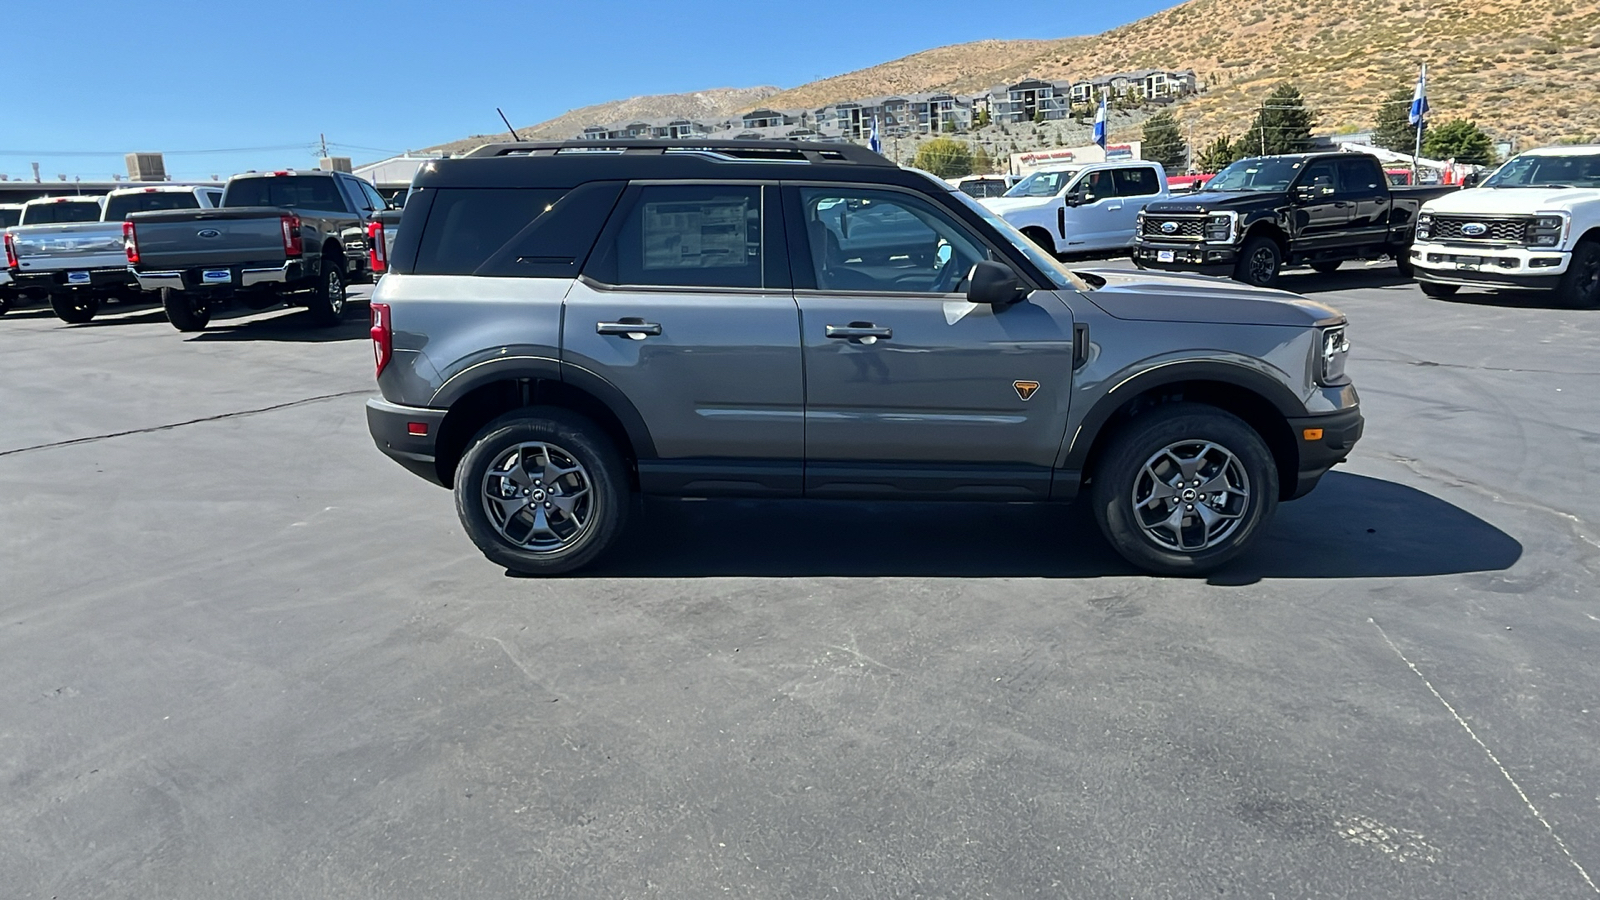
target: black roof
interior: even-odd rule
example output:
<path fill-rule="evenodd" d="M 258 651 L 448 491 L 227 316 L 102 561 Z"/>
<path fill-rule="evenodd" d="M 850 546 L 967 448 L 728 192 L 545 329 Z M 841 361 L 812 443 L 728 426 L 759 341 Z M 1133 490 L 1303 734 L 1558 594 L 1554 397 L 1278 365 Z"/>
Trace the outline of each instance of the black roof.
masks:
<path fill-rule="evenodd" d="M 670 140 L 579 140 L 559 142 L 512 142 L 488 144 L 460 157 L 430 161 L 417 172 L 415 187 L 568 187 L 594 180 L 675 179 L 711 178 L 857 181 L 909 185 L 927 184 L 924 175 L 903 168 L 867 148 L 852 144 L 809 141 L 676 139 Z"/>

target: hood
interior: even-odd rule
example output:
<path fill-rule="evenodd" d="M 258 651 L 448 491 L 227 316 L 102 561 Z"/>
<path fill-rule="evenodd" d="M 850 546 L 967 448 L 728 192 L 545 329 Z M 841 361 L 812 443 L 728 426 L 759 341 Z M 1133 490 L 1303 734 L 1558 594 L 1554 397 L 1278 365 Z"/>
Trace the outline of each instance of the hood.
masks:
<path fill-rule="evenodd" d="M 1263 325 L 1305 327 L 1342 321 L 1345 316 L 1334 308 L 1285 291 L 1254 287 L 1227 279 L 1183 273 L 1172 273 L 1119 269 L 1074 270 L 1093 284 L 1103 284 L 1085 296 L 1108 314 L 1118 319 L 1213 324 Z"/>
<path fill-rule="evenodd" d="M 1282 201 L 1284 194 L 1272 192 L 1202 192 L 1151 203 L 1145 207 L 1147 214 L 1176 213 L 1205 213 L 1237 207 Z"/>
<path fill-rule="evenodd" d="M 1043 197 L 999 197 L 982 199 L 978 201 L 986 207 L 997 214 L 1003 216 L 1009 212 L 1035 209 L 1048 206 L 1058 201 L 1059 197 L 1054 195 Z"/>
<path fill-rule="evenodd" d="M 1456 191 L 1428 201 L 1423 208 L 1425 212 L 1442 214 L 1525 215 L 1547 211 L 1569 211 L 1581 204 L 1600 202 L 1600 190 L 1580 188 L 1530 188 L 1478 188 Z"/>

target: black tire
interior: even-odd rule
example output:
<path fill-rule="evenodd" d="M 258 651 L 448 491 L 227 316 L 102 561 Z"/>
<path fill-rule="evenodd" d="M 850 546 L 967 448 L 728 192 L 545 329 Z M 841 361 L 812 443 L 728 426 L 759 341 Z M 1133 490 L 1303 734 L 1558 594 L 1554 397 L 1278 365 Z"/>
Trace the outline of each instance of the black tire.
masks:
<path fill-rule="evenodd" d="M 11 296 L 7 293 L 0 293 L 0 316 L 4 316 L 7 311 L 9 311 L 11 301 Z"/>
<path fill-rule="evenodd" d="M 1200 576 L 1215 570 L 1247 550 L 1274 515 L 1280 491 L 1277 465 L 1262 437 L 1241 419 L 1219 408 L 1197 403 L 1175 403 L 1160 406 L 1129 421 L 1098 458 L 1089 499 L 1103 534 L 1122 557 L 1142 569 L 1161 575 Z M 1171 457 L 1156 463 L 1157 456 L 1174 448 L 1197 451 L 1196 485 L 1185 481 L 1185 470 Z M 1166 499 L 1149 492 L 1149 503 L 1136 507 L 1136 493 L 1153 486 L 1155 477 L 1180 479 L 1176 485 L 1164 481 L 1167 490 L 1188 491 Z M 1190 511 L 1202 506 L 1217 515 L 1217 525 L 1179 511 L 1179 505 Z M 1230 489 L 1205 493 L 1203 487 L 1219 482 Z M 1165 542 L 1152 532 L 1164 528 L 1169 539 Z M 1199 539 L 1191 549 L 1183 549 L 1197 533 Z M 1149 524 L 1170 510 L 1164 521 Z M 1178 519 L 1175 531 L 1170 525 L 1172 518 Z"/>
<path fill-rule="evenodd" d="M 1566 306 L 1573 309 L 1600 309 L 1600 240 L 1590 239 L 1581 242 L 1575 247 L 1566 272 L 1562 277 L 1558 290 L 1559 297 Z"/>
<path fill-rule="evenodd" d="M 1427 282 L 1418 282 L 1422 291 L 1427 297 L 1438 299 L 1448 299 L 1454 297 L 1459 290 L 1459 286 L 1451 284 L 1442 284 Z"/>
<path fill-rule="evenodd" d="M 1414 278 L 1415 268 L 1409 257 L 1409 248 L 1407 248 L 1394 257 L 1399 274 L 1405 278 Z"/>
<path fill-rule="evenodd" d="M 530 407 L 510 412 L 489 423 L 475 436 L 456 468 L 454 492 L 458 516 L 470 539 L 487 558 L 513 572 L 530 575 L 552 575 L 573 571 L 590 563 L 613 544 L 623 530 L 631 508 L 627 476 L 621 456 L 610 438 L 592 421 L 568 410 L 554 407 Z M 548 466 L 541 466 L 542 478 L 525 470 L 540 458 L 536 449 L 517 450 L 524 445 L 545 446 L 545 464 L 569 461 L 580 469 L 550 480 Z M 521 471 L 521 477 L 493 474 L 509 463 L 513 453 L 519 453 L 517 466 L 504 471 Z M 541 527 L 554 539 L 541 548 L 533 545 Z M 557 488 L 546 496 L 541 519 L 539 491 L 550 490 L 552 483 Z M 524 527 L 529 532 L 520 544 L 505 531 L 518 535 Z M 571 509 L 562 508 L 561 500 L 566 499 Z"/>
<path fill-rule="evenodd" d="M 211 315 L 210 305 L 201 297 L 193 292 L 161 288 L 160 293 L 160 301 L 169 323 L 181 332 L 197 332 L 202 330 L 208 325 Z"/>
<path fill-rule="evenodd" d="M 1314 262 L 1309 265 L 1316 273 L 1327 275 L 1335 272 L 1341 267 L 1341 261 L 1324 261 L 1320 262 Z"/>
<path fill-rule="evenodd" d="M 316 285 L 313 289 L 307 305 L 313 322 L 318 326 L 327 327 L 336 326 L 342 322 L 345 304 L 346 284 L 344 272 L 336 263 L 330 264 L 325 255 Z"/>
<path fill-rule="evenodd" d="M 1047 253 L 1055 255 L 1056 251 L 1053 239 L 1049 233 L 1041 228 L 1035 227 L 1029 227 L 1021 232 Z"/>
<path fill-rule="evenodd" d="M 72 324 L 82 324 L 91 321 L 98 312 L 100 304 L 99 298 L 91 294 L 76 292 L 52 294 L 50 300 L 51 309 L 62 321 Z"/>
<path fill-rule="evenodd" d="M 1282 252 L 1276 241 L 1266 235 L 1258 235 L 1248 239 L 1244 244 L 1235 267 L 1234 277 L 1237 281 L 1260 287 L 1275 287 L 1282 265 Z"/>

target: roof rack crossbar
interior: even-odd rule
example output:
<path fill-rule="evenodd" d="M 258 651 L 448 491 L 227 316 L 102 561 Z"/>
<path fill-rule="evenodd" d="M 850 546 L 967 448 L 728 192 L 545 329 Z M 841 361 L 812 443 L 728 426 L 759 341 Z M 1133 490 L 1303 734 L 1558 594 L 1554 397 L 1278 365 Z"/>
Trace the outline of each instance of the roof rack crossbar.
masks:
<path fill-rule="evenodd" d="M 720 154 L 742 160 L 773 161 L 786 157 L 790 161 L 814 163 L 837 162 L 876 166 L 895 166 L 893 162 L 865 147 L 848 143 L 787 140 L 626 139 L 622 140 L 582 140 L 531 142 L 505 142 L 486 144 L 465 154 L 465 158 L 484 158 L 510 156 L 553 156 L 564 151 L 617 152 L 628 154 L 663 154 L 674 151 Z"/>

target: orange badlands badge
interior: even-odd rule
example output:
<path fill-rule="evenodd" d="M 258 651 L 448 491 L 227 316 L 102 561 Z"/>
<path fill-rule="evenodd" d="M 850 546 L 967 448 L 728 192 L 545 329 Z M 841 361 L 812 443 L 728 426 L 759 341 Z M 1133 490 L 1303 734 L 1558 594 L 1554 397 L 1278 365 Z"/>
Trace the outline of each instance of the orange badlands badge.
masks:
<path fill-rule="evenodd" d="M 1027 402 L 1036 392 L 1040 386 L 1038 382 L 1034 381 L 1015 381 L 1013 385 L 1020 399 Z"/>

